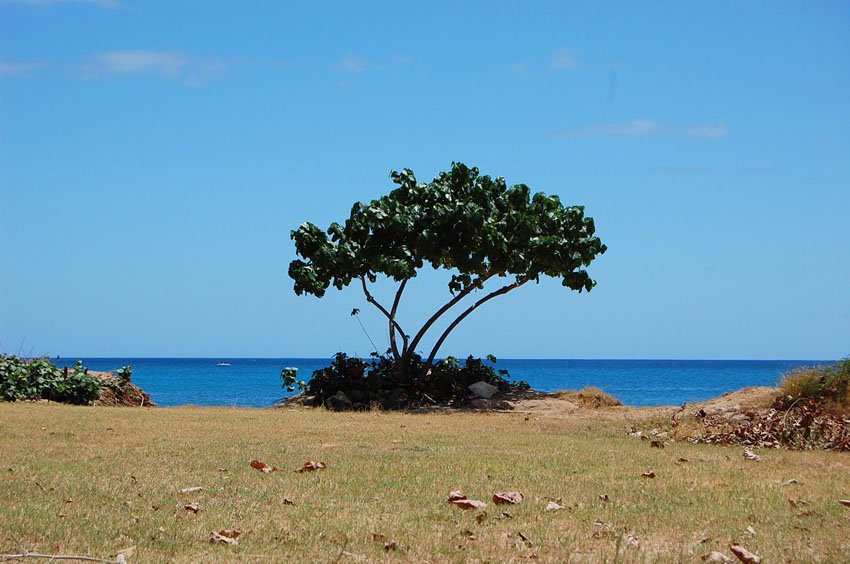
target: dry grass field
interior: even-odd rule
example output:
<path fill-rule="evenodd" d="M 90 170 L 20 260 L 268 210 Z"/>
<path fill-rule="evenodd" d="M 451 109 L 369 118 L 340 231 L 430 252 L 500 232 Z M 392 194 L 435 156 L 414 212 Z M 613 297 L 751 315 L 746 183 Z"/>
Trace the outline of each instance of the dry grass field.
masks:
<path fill-rule="evenodd" d="M 762 461 L 745 460 L 742 449 L 667 441 L 663 449 L 629 435 L 631 425 L 647 430 L 670 423 L 666 412 L 615 407 L 565 416 L 460 413 L 434 414 L 342 413 L 211 408 L 138 409 L 27 404 L 0 404 L 0 554 L 31 552 L 87 555 L 112 560 L 121 549 L 137 547 L 127 562 L 414 561 L 420 562 L 515 561 L 532 558 L 547 562 L 693 562 L 714 549 L 732 557 L 729 544 L 738 541 L 767 562 L 850 561 L 850 510 L 836 500 L 850 498 L 850 454 L 830 452 L 757 451 Z M 485 511 L 462 510 L 445 501 L 452 489 L 488 503 Z M 209 542 L 212 530 L 241 529 L 238 546 Z M 517 490 L 526 496 L 518 505 L 493 505 L 492 494 Z M 309 472 L 294 472 L 307 460 L 326 462 L 327 468 Z M 266 474 L 248 465 L 255 458 L 279 468 Z M 546 513 L 545 506 L 554 499 L 564 508 Z M 180 494 L 181 488 L 202 487 L 200 493 Z M 201 509 L 196 513 L 183 508 L 194 501 Z"/>

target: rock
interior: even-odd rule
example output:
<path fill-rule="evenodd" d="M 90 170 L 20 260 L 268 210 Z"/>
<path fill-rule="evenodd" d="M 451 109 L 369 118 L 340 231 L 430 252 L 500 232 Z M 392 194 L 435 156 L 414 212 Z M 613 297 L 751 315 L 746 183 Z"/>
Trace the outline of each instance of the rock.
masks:
<path fill-rule="evenodd" d="M 345 392 L 347 397 L 354 403 L 363 402 L 365 398 L 365 394 L 363 391 L 356 389 L 350 389 Z"/>
<path fill-rule="evenodd" d="M 476 398 L 489 399 L 498 391 L 497 387 L 483 381 L 479 381 L 467 387 Z"/>
<path fill-rule="evenodd" d="M 337 394 L 326 399 L 325 403 L 327 407 L 335 411 L 342 411 L 351 410 L 353 406 L 351 401 L 341 389 Z"/>
<path fill-rule="evenodd" d="M 470 405 L 476 409 L 489 410 L 507 410 L 511 409 L 510 403 L 504 400 L 499 400 L 480 398 L 470 400 Z"/>

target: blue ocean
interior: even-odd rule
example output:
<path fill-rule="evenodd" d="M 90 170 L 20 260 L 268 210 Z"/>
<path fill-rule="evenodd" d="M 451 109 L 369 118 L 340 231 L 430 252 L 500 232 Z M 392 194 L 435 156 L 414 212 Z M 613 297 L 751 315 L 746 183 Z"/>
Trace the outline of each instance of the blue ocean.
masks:
<path fill-rule="evenodd" d="M 589 385 L 596 386 L 617 397 L 626 405 L 639 406 L 672 405 L 704 400 L 748 386 L 777 384 L 784 372 L 803 366 L 822 365 L 831 361 L 801 360 L 761 361 L 687 360 L 588 360 L 500 359 L 495 367 L 509 370 L 511 379 L 527 381 L 533 389 L 544 391 L 581 388 Z M 133 381 L 148 393 L 159 406 L 176 406 L 180 405 L 266 407 L 287 396 L 281 385 L 280 372 L 283 367 L 297 367 L 299 379 L 307 380 L 314 370 L 327 366 L 331 359 L 301 358 L 262 359 L 138 358 L 83 358 L 84 365 L 94 370 L 113 371 L 129 364 L 133 367 Z M 74 357 L 65 357 L 57 363 L 73 365 Z"/>

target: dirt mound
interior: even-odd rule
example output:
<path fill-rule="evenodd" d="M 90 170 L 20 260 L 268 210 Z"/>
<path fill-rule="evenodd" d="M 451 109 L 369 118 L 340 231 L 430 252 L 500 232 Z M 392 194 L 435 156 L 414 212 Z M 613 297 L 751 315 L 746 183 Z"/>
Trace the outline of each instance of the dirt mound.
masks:
<path fill-rule="evenodd" d="M 89 371 L 89 374 L 98 378 L 103 382 L 100 398 L 93 404 L 101 406 L 132 407 L 156 407 L 156 404 L 152 401 L 147 393 L 131 382 L 122 380 L 110 372 L 103 372 Z"/>
<path fill-rule="evenodd" d="M 850 451 L 850 419 L 829 411 L 825 402 L 812 399 L 797 402 L 786 408 L 782 404 L 778 389 L 769 387 L 750 387 L 704 402 L 684 406 L 673 417 L 675 435 L 692 443 L 705 444 L 735 444 L 765 448 L 816 449 Z"/>

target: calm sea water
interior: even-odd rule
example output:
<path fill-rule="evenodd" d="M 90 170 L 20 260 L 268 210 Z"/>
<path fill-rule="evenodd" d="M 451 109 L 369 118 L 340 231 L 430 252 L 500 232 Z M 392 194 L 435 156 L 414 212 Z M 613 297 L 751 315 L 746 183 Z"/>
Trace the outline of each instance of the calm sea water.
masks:
<path fill-rule="evenodd" d="M 579 389 L 587 385 L 596 386 L 616 396 L 627 405 L 641 406 L 656 405 L 679 405 L 685 402 L 699 401 L 718 396 L 725 392 L 756 385 L 775 385 L 783 372 L 802 366 L 826 364 L 830 361 L 789 361 L 587 360 L 500 359 L 496 366 L 509 370 L 512 379 L 525 380 L 536 390 Z M 94 370 L 115 370 L 129 363 L 133 368 L 133 381 L 149 394 L 160 407 L 190 404 L 201 405 L 266 407 L 288 395 L 282 389 L 279 375 L 282 368 L 291 366 L 299 369 L 299 378 L 306 380 L 313 371 L 328 365 L 331 359 L 284 358 L 280 359 L 227 359 L 83 358 L 85 365 Z M 67 357 L 58 362 L 73 365 L 72 357 Z M 227 361 L 231 366 L 216 366 L 219 361 Z"/>

